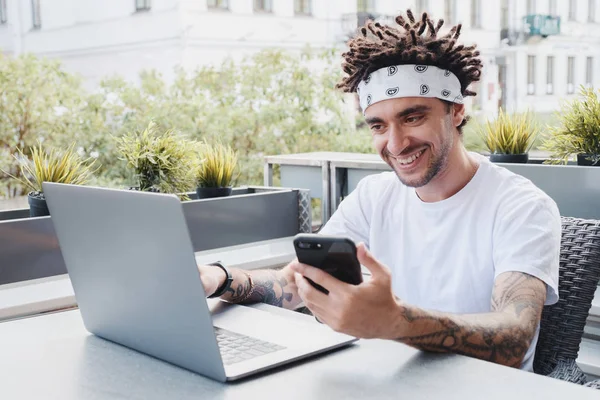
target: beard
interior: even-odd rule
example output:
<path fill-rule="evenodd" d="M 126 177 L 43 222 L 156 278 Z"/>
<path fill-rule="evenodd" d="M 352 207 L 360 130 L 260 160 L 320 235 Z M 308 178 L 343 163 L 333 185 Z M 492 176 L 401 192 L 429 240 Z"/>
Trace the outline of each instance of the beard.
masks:
<path fill-rule="evenodd" d="M 438 151 L 434 152 L 431 146 L 425 148 L 424 153 L 429 151 L 429 158 L 425 167 L 421 166 L 417 176 L 409 177 L 406 172 L 396 168 L 395 163 L 390 160 L 399 157 L 394 155 L 385 148 L 382 153 L 382 157 L 387 164 L 393 169 L 401 183 L 409 187 L 418 188 L 426 185 L 434 178 L 446 167 L 454 141 L 454 137 L 450 133 L 441 144 Z M 410 154 L 415 149 L 422 146 L 422 143 L 403 151 L 403 153 Z M 421 158 L 427 154 L 421 154 Z"/>

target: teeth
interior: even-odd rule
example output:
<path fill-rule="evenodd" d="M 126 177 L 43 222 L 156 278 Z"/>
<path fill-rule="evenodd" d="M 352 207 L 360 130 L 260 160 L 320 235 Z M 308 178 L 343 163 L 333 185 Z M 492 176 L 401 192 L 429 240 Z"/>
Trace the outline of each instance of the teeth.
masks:
<path fill-rule="evenodd" d="M 422 154 L 424 150 L 422 150 L 417 153 L 414 154 L 410 157 L 402 159 L 398 159 L 398 162 L 403 165 L 412 163 L 415 160 Z"/>

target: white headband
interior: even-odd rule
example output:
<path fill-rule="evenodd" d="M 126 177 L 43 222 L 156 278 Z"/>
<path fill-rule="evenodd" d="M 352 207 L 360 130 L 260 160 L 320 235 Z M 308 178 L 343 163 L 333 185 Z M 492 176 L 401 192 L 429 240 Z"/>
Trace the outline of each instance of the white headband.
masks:
<path fill-rule="evenodd" d="M 391 66 L 379 69 L 370 74 L 367 78 L 359 83 L 357 90 L 360 101 L 360 106 L 364 113 L 367 107 L 375 103 L 392 98 L 413 97 L 432 97 L 460 104 L 464 103 L 461 91 L 461 85 L 459 80 L 452 72 L 430 65 L 417 65 L 409 64 L 403 65 Z"/>

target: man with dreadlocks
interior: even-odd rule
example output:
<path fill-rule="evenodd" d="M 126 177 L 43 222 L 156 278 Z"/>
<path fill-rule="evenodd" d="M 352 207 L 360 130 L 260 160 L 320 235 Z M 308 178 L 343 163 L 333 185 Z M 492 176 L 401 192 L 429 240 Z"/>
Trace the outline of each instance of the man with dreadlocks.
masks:
<path fill-rule="evenodd" d="M 230 271 L 233 282 L 227 285 L 223 272 L 213 267 L 201 267 L 203 281 L 208 293 L 215 293 L 227 301 L 241 303 L 264 302 L 293 309 L 303 302 L 318 319 L 335 330 L 361 338 L 378 338 L 396 340 L 426 351 L 458 353 L 531 371 L 543 305 L 557 302 L 558 265 L 561 231 L 559 211 L 554 202 L 528 180 L 489 162 L 486 158 L 466 150 L 461 139 L 461 130 L 466 122 L 463 98 L 476 95 L 467 88 L 480 77 L 482 65 L 475 47 L 456 44 L 461 32 L 461 24 L 438 36 L 444 21 L 434 22 L 424 13 L 418 21 L 409 10 L 406 18 L 397 16 L 398 29 L 369 21 L 358 36 L 350 41 L 343 68 L 347 75 L 338 86 L 346 92 L 356 92 L 376 149 L 393 171 L 369 176 L 345 199 L 320 233 L 348 236 L 358 242 L 358 259 L 371 273 L 371 278 L 356 286 L 346 284 L 318 269 L 294 261 L 280 271 Z M 328 289 L 329 295 L 316 290 L 304 276 Z"/>

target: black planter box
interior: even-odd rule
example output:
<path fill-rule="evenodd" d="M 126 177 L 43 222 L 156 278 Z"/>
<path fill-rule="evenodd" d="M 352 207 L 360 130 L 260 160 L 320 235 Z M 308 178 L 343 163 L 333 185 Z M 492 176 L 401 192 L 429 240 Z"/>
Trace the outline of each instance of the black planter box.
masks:
<path fill-rule="evenodd" d="M 195 252 L 211 249 L 291 236 L 310 228 L 310 200 L 307 192 L 299 189 L 289 189 L 269 187 L 243 187 L 234 189 L 231 196 L 198 200 L 195 193 L 188 193 L 191 200 L 182 202 L 183 209 Z M 29 217 L 29 209 L 0 211 L 0 285 L 58 275 L 67 273 L 53 226 L 51 216 L 39 217 Z"/>

